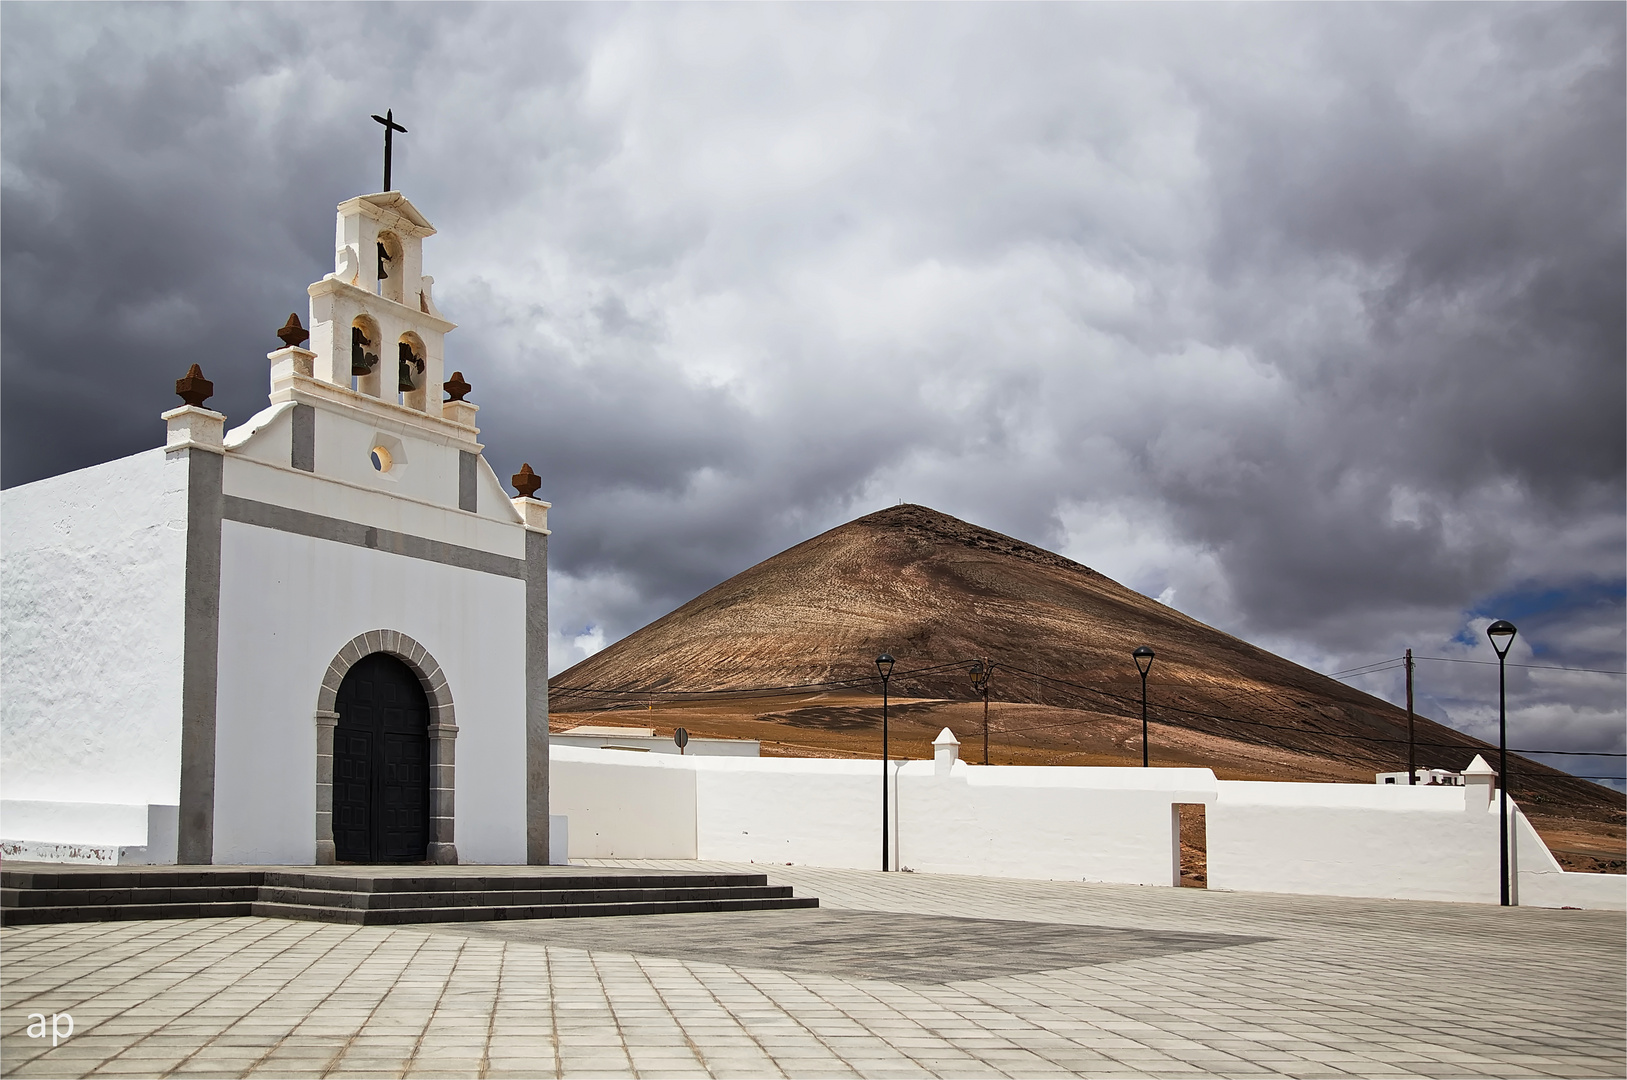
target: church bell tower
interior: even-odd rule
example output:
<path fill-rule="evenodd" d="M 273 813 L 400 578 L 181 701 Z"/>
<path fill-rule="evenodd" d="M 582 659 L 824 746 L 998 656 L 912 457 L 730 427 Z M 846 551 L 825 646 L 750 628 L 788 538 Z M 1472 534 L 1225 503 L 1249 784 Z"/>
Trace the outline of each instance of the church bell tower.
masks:
<path fill-rule="evenodd" d="M 401 192 L 390 191 L 351 198 L 338 207 L 334 271 L 309 287 L 314 378 L 435 417 L 442 415 L 440 388 L 444 381 L 444 336 L 456 326 L 440 316 L 432 297 L 433 278 L 423 276 L 422 241 L 437 231 Z"/>

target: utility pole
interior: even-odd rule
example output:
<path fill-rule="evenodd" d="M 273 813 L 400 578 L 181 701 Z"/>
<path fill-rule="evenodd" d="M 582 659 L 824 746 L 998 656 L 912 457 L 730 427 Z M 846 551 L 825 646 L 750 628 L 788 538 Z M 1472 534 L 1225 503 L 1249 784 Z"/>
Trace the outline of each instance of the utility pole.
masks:
<path fill-rule="evenodd" d="M 989 681 L 993 666 L 991 661 L 984 659 L 975 661 L 969 672 L 973 680 L 974 690 L 980 692 L 983 700 L 983 765 L 989 765 Z"/>
<path fill-rule="evenodd" d="M 1415 730 L 1413 688 L 1413 660 L 1412 651 L 1409 647 L 1405 653 L 1406 693 L 1406 704 L 1408 727 L 1408 748 L 1407 765 L 1409 786 L 1416 784 Z"/>

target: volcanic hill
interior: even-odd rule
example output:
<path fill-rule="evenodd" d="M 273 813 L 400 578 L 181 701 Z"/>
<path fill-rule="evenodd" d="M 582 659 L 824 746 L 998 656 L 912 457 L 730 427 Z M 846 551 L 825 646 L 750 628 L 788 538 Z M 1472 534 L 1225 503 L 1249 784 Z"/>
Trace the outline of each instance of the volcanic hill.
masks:
<path fill-rule="evenodd" d="M 983 711 L 966 672 L 974 657 L 992 661 L 991 760 L 1093 764 L 1140 764 L 1140 679 L 1129 653 L 1143 643 L 1157 651 L 1148 686 L 1153 764 L 1208 764 L 1220 776 L 1370 782 L 1374 772 L 1405 769 L 1407 728 L 1404 710 L 1192 619 L 1065 557 L 920 506 L 901 504 L 840 526 L 755 565 L 550 680 L 559 727 L 610 709 L 638 709 L 625 722 L 764 739 L 764 752 L 879 756 L 879 652 L 893 654 L 894 749 L 913 722 L 924 745 L 946 723 L 962 738 L 964 759 L 980 761 Z M 1602 856 L 1601 866 L 1620 859 L 1623 796 L 1521 757 L 1512 760 L 1512 791 L 1534 817 L 1571 820 L 1593 839 L 1576 846 Z M 1478 752 L 1495 765 L 1495 747 L 1418 716 L 1418 764 L 1460 770 Z"/>

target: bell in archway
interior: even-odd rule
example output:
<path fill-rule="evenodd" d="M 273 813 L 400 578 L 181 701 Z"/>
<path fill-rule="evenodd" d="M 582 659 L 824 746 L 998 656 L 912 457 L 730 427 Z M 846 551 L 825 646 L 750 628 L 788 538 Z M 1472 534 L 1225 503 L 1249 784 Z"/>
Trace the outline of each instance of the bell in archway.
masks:
<path fill-rule="evenodd" d="M 416 389 L 413 372 L 416 367 L 417 372 L 422 373 L 424 366 L 423 360 L 417 357 L 408 343 L 403 342 L 399 344 L 399 367 L 398 390 L 403 393 L 412 391 Z"/>
<path fill-rule="evenodd" d="M 378 362 L 377 355 L 366 350 L 366 346 L 373 344 L 365 335 L 360 327 L 353 327 L 351 354 L 352 368 L 351 375 L 356 376 L 365 376 L 371 373 Z"/>

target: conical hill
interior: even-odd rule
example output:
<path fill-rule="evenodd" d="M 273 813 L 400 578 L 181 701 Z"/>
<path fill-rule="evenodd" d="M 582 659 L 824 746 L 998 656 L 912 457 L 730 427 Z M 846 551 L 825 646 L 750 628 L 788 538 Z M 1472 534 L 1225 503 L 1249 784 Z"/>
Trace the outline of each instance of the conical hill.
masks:
<path fill-rule="evenodd" d="M 556 710 L 586 709 L 615 699 L 606 693 L 699 693 L 842 682 L 880 694 L 873 660 L 884 651 L 896 657 L 893 695 L 963 701 L 974 697 L 966 666 L 976 657 L 994 662 L 990 697 L 1140 718 L 1140 680 L 1130 653 L 1142 644 L 1157 652 L 1147 687 L 1152 720 L 1236 742 L 1315 755 L 1379 772 L 1405 768 L 1405 711 L 1210 627 L 1060 555 L 917 505 L 899 505 L 838 526 L 744 571 L 552 679 Z M 1588 805 L 1609 815 L 1622 798 L 1606 789 L 1520 758 L 1512 789 L 1539 804 Z M 1460 770 L 1485 744 L 1419 716 L 1416 723 L 1419 764 Z"/>

